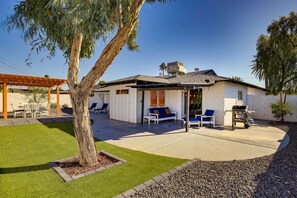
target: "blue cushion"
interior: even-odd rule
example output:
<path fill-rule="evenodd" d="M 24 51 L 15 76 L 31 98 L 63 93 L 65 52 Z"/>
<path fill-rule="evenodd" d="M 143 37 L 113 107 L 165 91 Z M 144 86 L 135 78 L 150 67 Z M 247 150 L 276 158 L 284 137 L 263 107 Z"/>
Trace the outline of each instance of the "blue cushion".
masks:
<path fill-rule="evenodd" d="M 200 120 L 197 118 L 190 117 L 189 120 L 191 122 L 196 122 Z M 186 118 L 182 118 L 185 120 L 186 122 Z"/>
<path fill-rule="evenodd" d="M 161 115 L 167 115 L 164 107 L 159 107 L 161 108 L 158 108 L 160 116 Z"/>
<path fill-rule="evenodd" d="M 161 114 L 160 113 L 159 118 L 161 118 L 174 117 L 175 117 L 175 114 Z"/>
<path fill-rule="evenodd" d="M 154 110 L 157 108 L 149 108 L 150 113 L 154 113 Z"/>
<path fill-rule="evenodd" d="M 202 121 L 211 121 L 211 117 L 206 117 L 202 119 L 204 120 Z M 201 116 L 197 116 L 197 120 L 201 121 Z"/>
<path fill-rule="evenodd" d="M 214 110 L 210 110 L 208 109 L 206 110 L 204 115 L 209 116 L 213 116 L 214 112 Z"/>

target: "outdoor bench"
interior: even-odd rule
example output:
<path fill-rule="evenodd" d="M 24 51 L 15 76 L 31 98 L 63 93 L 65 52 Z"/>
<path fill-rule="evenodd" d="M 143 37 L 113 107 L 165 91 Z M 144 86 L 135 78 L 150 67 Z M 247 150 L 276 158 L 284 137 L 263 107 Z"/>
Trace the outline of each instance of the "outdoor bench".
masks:
<path fill-rule="evenodd" d="M 176 120 L 176 112 L 171 112 L 168 107 L 156 107 L 152 108 L 149 108 L 149 116 L 153 116 L 156 118 L 151 118 L 151 120 L 156 121 L 158 123 L 160 122 L 158 121 L 171 120 Z"/>

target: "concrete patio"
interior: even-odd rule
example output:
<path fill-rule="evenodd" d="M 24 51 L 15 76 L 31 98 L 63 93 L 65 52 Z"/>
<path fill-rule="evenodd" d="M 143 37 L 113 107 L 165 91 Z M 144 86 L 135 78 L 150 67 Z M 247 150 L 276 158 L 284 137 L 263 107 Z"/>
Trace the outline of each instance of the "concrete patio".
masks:
<path fill-rule="evenodd" d="M 259 121 L 247 130 L 239 125 L 234 131 L 227 128 L 207 128 L 203 127 L 199 128 L 192 128 L 186 133 L 182 122 L 167 121 L 161 122 L 158 125 L 154 124 L 135 124 L 107 119 L 107 114 L 97 114 L 91 113 L 91 118 L 95 121 L 93 126 L 94 132 L 94 136 L 99 139 L 114 145 L 159 155 L 181 158 L 188 158 L 186 159 L 198 158 L 202 160 L 217 161 L 242 160 L 254 158 L 272 154 L 284 148 L 289 142 L 289 137 L 281 130 L 268 125 L 266 121 Z"/>

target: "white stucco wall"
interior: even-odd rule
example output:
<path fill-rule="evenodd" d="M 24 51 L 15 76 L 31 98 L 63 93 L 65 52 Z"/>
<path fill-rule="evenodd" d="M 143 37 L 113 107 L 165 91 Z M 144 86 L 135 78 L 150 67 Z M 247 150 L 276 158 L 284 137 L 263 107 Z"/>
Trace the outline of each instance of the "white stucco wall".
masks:
<path fill-rule="evenodd" d="M 224 126 L 231 126 L 232 124 L 232 112 L 230 112 L 230 111 L 234 105 L 247 105 L 247 94 L 248 88 L 245 86 L 239 85 L 232 83 L 225 82 L 224 85 Z M 238 91 L 242 91 L 242 100 L 238 100 Z"/>
<path fill-rule="evenodd" d="M 8 111 L 13 111 L 11 105 L 12 103 L 14 107 L 17 110 L 19 106 L 20 106 L 24 103 L 28 103 L 28 99 L 24 94 L 18 93 L 8 93 L 7 101 L 8 107 Z M 62 108 L 62 105 L 66 104 L 69 106 L 67 107 L 72 107 L 70 99 L 70 96 L 67 94 L 60 94 L 60 105 Z M 3 98 L 2 94 L 4 93 L 0 93 L 0 112 L 3 112 Z M 51 94 L 51 103 L 56 103 L 56 94 Z M 47 103 L 47 99 L 46 98 L 42 104 L 45 107 Z"/>
<path fill-rule="evenodd" d="M 279 101 L 279 96 L 267 95 L 262 94 L 258 94 L 256 95 L 249 95 L 248 98 L 248 104 L 250 109 L 255 110 L 255 113 L 253 113 L 253 117 L 254 119 L 271 120 L 276 120 L 273 116 L 270 105 L 271 103 L 275 103 L 278 99 Z M 292 110 L 293 115 L 287 115 L 285 119 L 285 121 L 293 122 L 297 122 L 297 110 Z M 289 95 L 291 96 L 287 96 L 287 102 L 291 103 L 296 109 L 297 107 L 297 96 L 295 95 Z"/>
<path fill-rule="evenodd" d="M 103 107 L 102 106 L 103 102 L 103 98 L 101 96 L 99 92 L 94 92 L 94 96 L 90 96 L 89 99 L 89 108 L 93 103 L 97 103 L 96 107 L 95 108 Z"/>
<path fill-rule="evenodd" d="M 182 97 L 183 96 L 182 91 L 178 90 L 167 90 L 169 91 L 165 91 L 165 105 L 167 108 L 168 106 L 170 110 L 177 113 L 177 118 L 180 119 L 184 116 L 182 112 L 183 108 Z"/>
<path fill-rule="evenodd" d="M 109 92 L 94 92 L 94 96 L 90 97 L 89 98 L 89 108 L 93 103 L 97 103 L 96 107 L 94 108 L 101 108 L 103 105 L 103 103 L 108 103 L 109 105 Z M 109 106 L 108 104 L 107 110 L 109 111 L 110 104 Z"/>
<path fill-rule="evenodd" d="M 217 125 L 223 125 L 224 123 L 224 82 L 218 82 L 213 86 L 205 88 L 202 89 L 202 112 L 204 113 L 206 109 L 211 109 L 215 111 L 216 126 Z"/>
<path fill-rule="evenodd" d="M 126 85 L 122 85 L 110 86 L 109 89 L 110 90 L 109 97 L 109 101 L 110 119 L 112 119 L 124 121 L 128 122 L 137 123 L 137 89 L 136 89 L 128 87 L 127 86 L 135 85 L 133 84 L 124 84 Z M 116 90 L 121 90 L 123 89 L 127 89 L 129 90 L 129 94 L 116 94 Z"/>
<path fill-rule="evenodd" d="M 181 91 L 173 90 L 169 90 L 165 91 L 165 106 L 170 108 L 170 110 L 177 113 L 178 118 L 181 118 L 182 114 L 182 95 Z M 145 91 L 144 100 L 144 115 L 148 115 L 150 106 L 150 91 Z M 140 122 L 141 122 L 141 103 L 142 95 L 141 91 L 137 91 L 137 121 Z"/>
<path fill-rule="evenodd" d="M 232 114 L 230 111 L 233 105 L 247 105 L 249 106 L 249 110 L 253 110 L 253 107 L 249 105 L 253 103 L 249 100 L 248 94 L 255 95 L 263 94 L 263 91 L 257 89 L 249 88 L 245 86 L 227 82 L 220 82 L 208 88 L 204 88 L 202 92 L 202 112 L 204 113 L 206 109 L 211 109 L 215 110 L 216 122 L 217 125 L 221 125 L 228 126 L 232 125 Z M 238 91 L 242 91 L 242 100 L 238 100 Z"/>

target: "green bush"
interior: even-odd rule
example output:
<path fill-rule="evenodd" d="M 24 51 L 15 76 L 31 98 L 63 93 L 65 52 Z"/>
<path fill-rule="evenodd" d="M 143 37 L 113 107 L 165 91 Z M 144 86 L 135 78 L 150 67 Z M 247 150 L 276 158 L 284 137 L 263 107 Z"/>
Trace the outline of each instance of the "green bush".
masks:
<path fill-rule="evenodd" d="M 68 108 L 68 104 L 63 104 L 62 107 L 63 109 L 67 109 Z"/>
<path fill-rule="evenodd" d="M 49 108 L 53 109 L 56 109 L 57 105 L 56 103 L 51 103 L 51 107 Z"/>
<path fill-rule="evenodd" d="M 282 104 L 282 111 L 280 107 L 281 106 L 280 104 L 280 100 L 279 100 L 275 103 L 271 103 L 270 105 L 272 112 L 272 113 L 277 120 L 281 120 L 283 116 L 283 120 L 285 120 L 286 115 L 292 115 L 292 111 L 296 109 L 294 106 L 287 102 Z"/>

